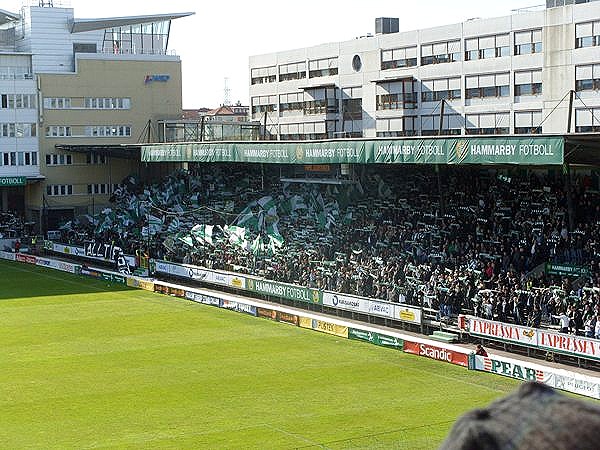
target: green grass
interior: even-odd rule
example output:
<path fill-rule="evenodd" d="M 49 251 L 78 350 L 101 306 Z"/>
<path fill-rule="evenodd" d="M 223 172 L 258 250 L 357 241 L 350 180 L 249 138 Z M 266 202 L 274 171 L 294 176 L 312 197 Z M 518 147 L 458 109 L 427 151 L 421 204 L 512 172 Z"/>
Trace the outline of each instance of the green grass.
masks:
<path fill-rule="evenodd" d="M 5 448 L 397 448 L 405 449 L 436 448 L 459 415 L 505 394 L 519 385 L 515 380 L 476 372 L 356 341 L 352 341 L 144 291 L 130 289 L 22 264 L 0 262 L 0 447 Z"/>

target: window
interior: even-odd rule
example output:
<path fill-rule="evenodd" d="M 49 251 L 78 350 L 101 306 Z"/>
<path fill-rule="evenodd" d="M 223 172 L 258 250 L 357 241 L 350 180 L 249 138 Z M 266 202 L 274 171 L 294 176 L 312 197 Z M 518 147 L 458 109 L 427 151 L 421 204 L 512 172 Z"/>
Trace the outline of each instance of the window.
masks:
<path fill-rule="evenodd" d="M 0 137 L 22 138 L 33 137 L 37 137 L 37 125 L 29 123 L 0 123 Z"/>
<path fill-rule="evenodd" d="M 37 103 L 35 94 L 0 94 L 0 108 L 5 109 L 35 109 Z"/>
<path fill-rule="evenodd" d="M 421 46 L 421 64 L 424 65 L 444 63 L 460 61 L 460 43 L 459 39 L 454 41 L 450 41 L 431 44 L 425 44 Z"/>
<path fill-rule="evenodd" d="M 533 96 L 542 94 L 542 69 L 537 69 L 533 70 L 519 72 L 515 72 L 514 77 L 515 89 L 514 93 L 515 97 L 529 96 Z"/>
<path fill-rule="evenodd" d="M 466 76 L 466 85 L 465 98 L 468 99 L 482 98 L 505 97 L 509 95 L 509 73 L 503 73 L 501 74 L 491 74 L 471 76 Z"/>
<path fill-rule="evenodd" d="M 376 110 L 382 110 L 413 109 L 417 107 L 417 98 L 415 81 L 412 77 L 408 79 L 387 82 L 377 83 Z"/>
<path fill-rule="evenodd" d="M 44 109 L 71 109 L 71 98 L 61 98 L 46 97 L 44 100 Z"/>
<path fill-rule="evenodd" d="M 362 121 L 362 87 L 350 87 L 348 88 L 342 88 L 342 110 L 343 120 L 355 120 Z"/>
<path fill-rule="evenodd" d="M 380 118 L 376 120 L 376 127 L 377 137 L 396 137 L 413 136 L 417 135 L 417 116 L 402 116 L 404 117 L 386 118 Z"/>
<path fill-rule="evenodd" d="M 47 126 L 46 129 L 46 137 L 66 137 L 71 136 L 71 127 L 69 126 Z"/>
<path fill-rule="evenodd" d="M 72 195 L 73 193 L 73 186 L 71 185 L 47 185 L 46 188 L 46 194 L 50 196 L 59 196 Z"/>
<path fill-rule="evenodd" d="M 297 63 L 283 64 L 279 66 L 279 81 L 282 82 L 282 81 L 295 80 L 306 78 L 306 62 L 299 62 Z"/>
<path fill-rule="evenodd" d="M 484 37 L 465 39 L 465 61 L 501 57 L 510 55 L 509 38 L 509 34 L 503 34 L 499 35 L 496 35 Z"/>
<path fill-rule="evenodd" d="M 464 120 L 460 114 L 444 114 L 441 135 L 460 135 L 462 130 Z M 420 117 L 421 121 L 421 135 L 426 136 L 434 136 L 440 134 L 440 114 L 434 115 L 425 115 Z"/>
<path fill-rule="evenodd" d="M 87 190 L 88 194 L 112 194 L 111 187 L 114 185 L 108 184 L 88 184 L 87 186 Z"/>
<path fill-rule="evenodd" d="M 71 165 L 72 163 L 72 155 L 68 154 L 46 154 L 46 164 L 49 165 Z"/>
<path fill-rule="evenodd" d="M 304 105 L 304 114 L 307 115 L 332 113 L 336 113 L 339 111 L 337 95 L 337 89 L 333 87 L 331 88 L 318 88 L 305 90 L 304 98 L 305 100 Z"/>
<path fill-rule="evenodd" d="M 100 137 L 127 137 L 131 136 L 131 126 L 127 125 L 97 125 L 93 126 L 85 126 L 85 136 Z"/>
<path fill-rule="evenodd" d="M 273 112 L 278 110 L 277 95 L 271 95 L 269 96 L 264 96 L 252 97 L 251 101 L 251 105 L 252 115 L 261 114 L 265 112 Z"/>
<path fill-rule="evenodd" d="M 334 57 L 330 58 L 309 61 L 309 78 L 321 77 L 334 75 L 338 74 L 338 57 Z"/>
<path fill-rule="evenodd" d="M 515 112 L 515 134 L 541 134 L 542 132 L 541 126 L 542 120 L 542 110 L 537 110 L 535 111 L 521 111 Z"/>
<path fill-rule="evenodd" d="M 276 81 L 277 70 L 276 66 L 269 66 L 271 67 L 255 68 L 251 68 L 251 85 L 257 84 L 272 83 Z"/>
<path fill-rule="evenodd" d="M 422 81 L 422 91 L 421 96 L 422 102 L 438 102 L 442 100 L 455 100 L 461 98 L 461 81 L 459 77 L 454 78 L 446 78 Z"/>
<path fill-rule="evenodd" d="M 575 47 L 580 48 L 591 47 L 600 45 L 600 21 L 594 21 L 596 22 L 591 22 L 576 24 L 576 40 Z"/>
<path fill-rule="evenodd" d="M 381 70 L 385 70 L 399 68 L 413 67 L 417 65 L 417 46 L 411 46 L 413 47 L 399 48 L 386 50 L 382 50 L 381 55 Z"/>
<path fill-rule="evenodd" d="M 509 112 L 504 113 L 495 113 L 473 114 L 467 114 L 465 118 L 465 123 L 466 133 L 469 135 L 484 135 L 505 134 L 509 134 L 510 129 L 509 122 Z"/>
<path fill-rule="evenodd" d="M 576 66 L 576 81 L 575 90 L 579 92 L 586 91 L 596 91 L 600 90 L 600 64 L 596 64 L 594 65 Z"/>
<path fill-rule="evenodd" d="M 302 114 L 301 112 L 304 108 L 304 92 L 298 93 L 281 94 L 279 97 L 279 108 L 280 116 L 285 116 L 297 114 Z"/>
<path fill-rule="evenodd" d="M 38 162 L 38 152 L 19 151 L 17 152 L 10 152 L 0 153 L 0 166 L 37 166 Z"/>
<path fill-rule="evenodd" d="M 86 162 L 88 165 L 91 164 L 106 164 L 108 159 L 107 156 L 95 153 L 91 152 L 93 153 L 87 153 L 86 156 Z"/>
<path fill-rule="evenodd" d="M 541 53 L 543 48 L 542 45 L 542 29 L 537 29 L 535 30 L 530 30 L 518 32 L 515 32 L 514 39 L 515 39 L 514 52 L 515 56 L 520 55 L 530 54 Z"/>
<path fill-rule="evenodd" d="M 111 98 L 85 98 L 84 103 L 86 109 L 131 109 L 131 98 Z"/>
<path fill-rule="evenodd" d="M 335 130 L 335 122 L 322 122 L 287 124 L 280 124 L 280 140 L 312 140 L 325 139 L 332 136 L 332 135 Z M 328 129 L 331 125 L 332 123 L 333 129 Z M 328 137 L 328 130 L 332 134 Z"/>
<path fill-rule="evenodd" d="M 587 109 L 579 109 L 575 111 L 575 118 L 576 132 L 581 133 L 600 132 L 600 108 L 591 108 Z"/>

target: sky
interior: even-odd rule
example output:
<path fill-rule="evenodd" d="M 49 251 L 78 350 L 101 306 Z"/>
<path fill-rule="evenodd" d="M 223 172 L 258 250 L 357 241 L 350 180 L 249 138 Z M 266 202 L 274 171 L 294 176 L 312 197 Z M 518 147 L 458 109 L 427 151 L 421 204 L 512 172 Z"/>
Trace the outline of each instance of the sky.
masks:
<path fill-rule="evenodd" d="M 296 2 L 288 0 L 170 0 L 55 0 L 55 4 L 66 4 L 75 9 L 75 18 L 95 18 L 181 12 L 196 12 L 193 16 L 172 21 L 170 45 L 181 58 L 183 77 L 183 108 L 190 109 L 205 107 L 213 108 L 223 104 L 225 80 L 227 77 L 231 103 L 239 101 L 246 105 L 249 101 L 249 87 L 248 62 L 249 56 L 306 47 L 323 43 L 345 41 L 374 32 L 376 17 L 400 17 L 400 32 L 460 22 L 473 18 L 483 18 L 509 15 L 511 10 L 542 4 L 545 0 L 421 0 L 416 2 L 407 0 L 303 0 Z M 17 12 L 23 4 L 23 0 L 1 0 L 0 9 Z"/>

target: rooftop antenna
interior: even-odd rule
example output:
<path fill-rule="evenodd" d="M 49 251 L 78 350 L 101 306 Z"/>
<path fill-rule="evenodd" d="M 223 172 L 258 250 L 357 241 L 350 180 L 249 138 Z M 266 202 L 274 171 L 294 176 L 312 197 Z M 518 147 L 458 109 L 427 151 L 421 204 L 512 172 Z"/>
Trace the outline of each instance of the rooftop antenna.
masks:
<path fill-rule="evenodd" d="M 230 97 L 231 89 L 229 88 L 228 81 L 228 77 L 225 77 L 224 80 L 224 98 L 223 105 L 226 106 L 230 105 L 231 101 L 230 102 Z"/>

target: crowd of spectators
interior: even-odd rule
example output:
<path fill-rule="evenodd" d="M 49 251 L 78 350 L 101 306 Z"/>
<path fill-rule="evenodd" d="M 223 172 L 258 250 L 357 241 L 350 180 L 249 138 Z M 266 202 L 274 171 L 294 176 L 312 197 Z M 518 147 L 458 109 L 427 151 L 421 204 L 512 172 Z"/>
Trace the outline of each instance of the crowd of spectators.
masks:
<path fill-rule="evenodd" d="M 131 195 L 143 203 L 156 192 L 170 191 L 174 194 L 159 201 L 154 194 L 151 213 L 179 213 L 178 226 L 189 229 L 196 223 L 230 225 L 250 201 L 268 195 L 280 200 L 309 191 L 321 195 L 324 203 L 336 203 L 336 218 L 324 228 L 310 211 L 279 212 L 278 225 L 285 242 L 284 247 L 274 254 L 260 256 L 228 244 L 199 246 L 192 249 L 169 237 L 168 222 L 158 235 L 144 237 L 138 233 L 148 222 L 148 214 L 142 215 L 123 232 L 114 227 L 104 230 L 100 237 L 121 243 L 127 254 L 144 247 L 154 257 L 171 259 L 213 268 L 253 274 L 270 279 L 344 293 L 417 305 L 436 310 L 441 320 L 468 311 L 489 319 L 537 327 L 544 323 L 554 323 L 570 332 L 600 337 L 600 197 L 597 178 L 592 175 L 574 176 L 569 200 L 563 174 L 544 171 L 508 171 L 462 167 L 445 167 L 439 177 L 431 168 L 401 167 L 364 167 L 359 183 L 340 188 L 330 185 L 282 184 L 276 176 L 264 180 L 254 166 L 217 166 L 212 171 L 173 174 L 165 184 L 145 187 L 133 183 L 123 188 L 115 202 L 115 208 L 131 206 Z M 74 227 L 68 232 L 70 240 L 98 238 L 97 221 L 87 219 L 87 226 Z M 580 276 L 566 276 L 545 268 L 547 262 L 581 268 Z"/>

